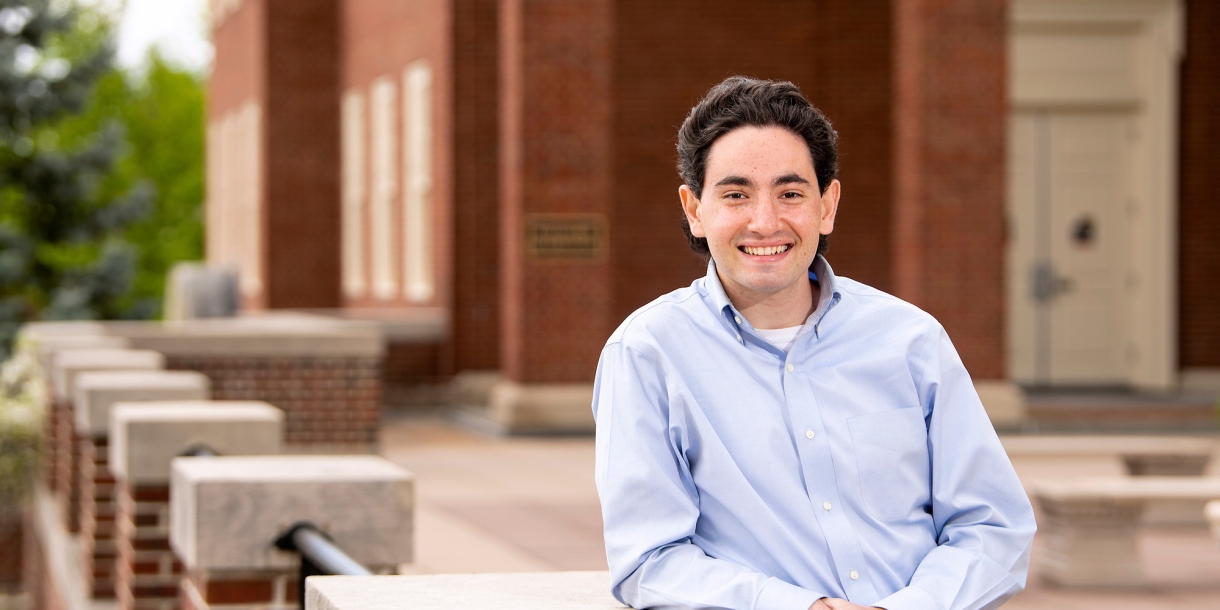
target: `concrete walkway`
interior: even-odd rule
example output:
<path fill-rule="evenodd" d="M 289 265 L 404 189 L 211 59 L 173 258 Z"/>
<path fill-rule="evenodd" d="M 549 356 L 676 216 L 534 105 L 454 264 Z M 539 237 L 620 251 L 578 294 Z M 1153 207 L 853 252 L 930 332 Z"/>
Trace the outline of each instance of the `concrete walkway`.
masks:
<path fill-rule="evenodd" d="M 436 416 L 392 416 L 383 424 L 382 454 L 417 474 L 417 535 L 416 562 L 402 566 L 403 573 L 471 573 L 606 569 L 599 504 L 593 480 L 593 438 L 489 438 L 460 430 Z M 1220 549 L 1203 528 L 1146 530 L 1139 539 L 1150 587 L 1125 591 L 1082 591 L 1047 588 L 1031 575 L 1028 589 L 1004 607 L 1016 610 L 1153 609 L 1220 609 Z M 1121 473 L 1121 464 L 1095 461 L 1078 463 L 1015 463 L 1021 477 L 1072 476 Z"/>

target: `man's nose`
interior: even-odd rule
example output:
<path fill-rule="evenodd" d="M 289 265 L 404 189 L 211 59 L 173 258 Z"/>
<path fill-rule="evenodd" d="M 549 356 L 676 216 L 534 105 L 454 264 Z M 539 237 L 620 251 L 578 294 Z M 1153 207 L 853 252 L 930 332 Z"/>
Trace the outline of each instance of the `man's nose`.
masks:
<path fill-rule="evenodd" d="M 749 228 L 751 231 L 764 235 L 768 235 L 778 230 L 781 225 L 779 215 L 778 202 L 767 194 L 758 198 L 754 207 Z"/>

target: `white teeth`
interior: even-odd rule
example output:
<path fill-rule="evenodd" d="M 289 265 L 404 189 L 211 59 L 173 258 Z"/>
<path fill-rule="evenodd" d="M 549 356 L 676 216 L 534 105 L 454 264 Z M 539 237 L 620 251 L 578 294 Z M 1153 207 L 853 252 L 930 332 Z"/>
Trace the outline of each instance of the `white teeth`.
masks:
<path fill-rule="evenodd" d="M 742 249 L 747 253 L 753 255 L 761 256 L 778 254 L 786 251 L 789 247 L 789 245 L 779 245 L 781 246 L 759 247 L 755 247 L 743 246 Z"/>

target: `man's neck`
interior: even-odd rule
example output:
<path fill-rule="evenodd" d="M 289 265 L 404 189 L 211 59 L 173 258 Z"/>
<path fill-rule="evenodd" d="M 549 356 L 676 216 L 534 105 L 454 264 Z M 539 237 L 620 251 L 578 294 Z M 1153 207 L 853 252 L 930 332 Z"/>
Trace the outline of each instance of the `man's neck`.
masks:
<path fill-rule="evenodd" d="M 809 315 L 815 310 L 820 293 L 818 284 L 810 280 L 797 282 L 788 288 L 776 293 L 763 293 L 750 290 L 726 280 L 723 276 L 717 274 L 732 304 L 751 324 L 754 328 L 763 329 L 788 328 L 804 324 Z"/>

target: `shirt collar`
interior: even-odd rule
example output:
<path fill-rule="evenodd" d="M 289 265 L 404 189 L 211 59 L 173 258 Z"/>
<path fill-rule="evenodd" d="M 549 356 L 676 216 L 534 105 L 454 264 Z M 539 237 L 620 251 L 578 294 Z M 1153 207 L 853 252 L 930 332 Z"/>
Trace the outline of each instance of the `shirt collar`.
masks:
<path fill-rule="evenodd" d="M 817 305 L 805 324 L 812 323 L 816 330 L 825 314 L 840 298 L 836 277 L 829 264 L 821 254 L 817 254 L 810 270 L 816 276 L 820 289 Z M 725 316 L 736 332 L 735 318 L 739 314 L 733 306 L 718 276 L 714 260 L 709 258 L 706 277 L 704 282 L 712 308 Z M 746 322 L 743 316 L 742 323 Z"/>

